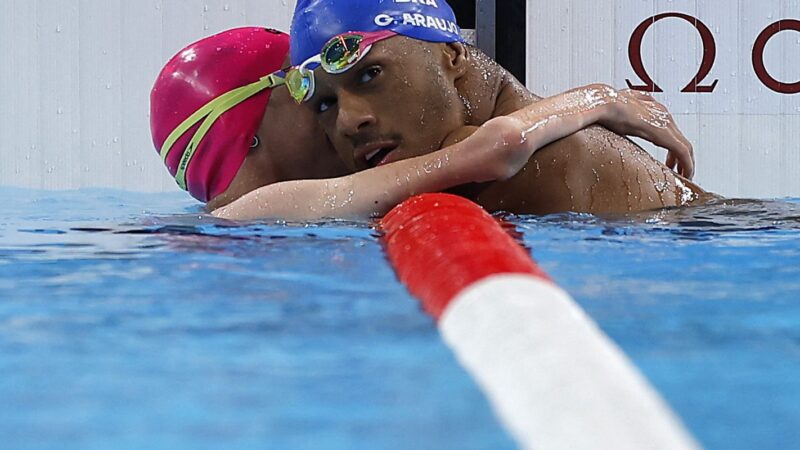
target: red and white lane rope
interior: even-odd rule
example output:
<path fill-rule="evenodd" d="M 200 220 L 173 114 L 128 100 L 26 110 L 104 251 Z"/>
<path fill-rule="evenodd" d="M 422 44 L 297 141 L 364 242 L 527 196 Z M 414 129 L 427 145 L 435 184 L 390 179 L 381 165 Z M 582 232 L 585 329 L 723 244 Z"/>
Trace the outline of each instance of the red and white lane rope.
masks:
<path fill-rule="evenodd" d="M 409 199 L 389 213 L 381 222 L 387 254 L 400 279 L 438 322 L 443 338 L 486 394 L 502 422 L 521 446 L 540 449 L 690 449 L 699 447 L 661 398 L 623 353 L 563 290 L 556 286 L 494 218 L 470 201 L 449 194 L 429 194 Z"/>

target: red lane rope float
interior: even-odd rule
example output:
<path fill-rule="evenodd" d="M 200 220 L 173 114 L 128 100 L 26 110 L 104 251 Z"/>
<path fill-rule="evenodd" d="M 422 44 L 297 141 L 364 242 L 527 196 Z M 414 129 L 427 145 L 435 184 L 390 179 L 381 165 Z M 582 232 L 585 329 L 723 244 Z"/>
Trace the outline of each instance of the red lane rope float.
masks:
<path fill-rule="evenodd" d="M 698 447 L 663 401 L 616 345 L 605 336 L 583 310 L 536 265 L 525 250 L 486 212 L 468 200 L 448 194 L 428 194 L 407 200 L 389 213 L 381 222 L 386 252 L 400 279 L 436 320 L 441 336 L 487 396 L 502 423 L 522 447 L 542 449 L 693 449 Z"/>
<path fill-rule="evenodd" d="M 412 198 L 393 210 L 383 218 L 381 226 L 385 234 L 386 251 L 402 283 L 407 286 L 411 293 L 421 300 L 427 312 L 438 319 L 456 294 L 466 287 L 488 276 L 503 273 L 516 273 L 527 274 L 547 280 L 551 280 L 532 260 L 526 251 L 509 236 L 495 219 L 477 205 L 460 197 L 448 194 L 428 194 Z"/>

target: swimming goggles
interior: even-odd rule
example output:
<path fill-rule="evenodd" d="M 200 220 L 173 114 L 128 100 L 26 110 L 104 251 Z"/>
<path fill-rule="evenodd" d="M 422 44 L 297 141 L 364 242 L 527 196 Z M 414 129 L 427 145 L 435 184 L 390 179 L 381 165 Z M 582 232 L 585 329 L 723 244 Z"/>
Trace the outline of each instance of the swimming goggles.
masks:
<path fill-rule="evenodd" d="M 168 136 L 160 151 L 161 158 L 165 162 L 175 142 L 191 128 L 202 121 L 200 127 L 196 130 L 180 160 L 175 177 L 177 183 L 182 189 L 187 190 L 186 175 L 190 163 L 199 145 L 217 119 L 224 113 L 260 92 L 285 84 L 285 71 L 278 72 L 265 76 L 253 83 L 228 91 L 207 103 L 186 119 Z"/>
<path fill-rule="evenodd" d="M 359 62 L 371 50 L 373 43 L 395 36 L 395 32 L 387 30 L 374 32 L 351 32 L 338 35 L 330 39 L 323 47 L 319 55 L 313 56 L 297 67 L 289 70 L 286 75 L 286 85 L 292 97 L 299 103 L 307 101 L 314 95 L 315 85 L 313 70 L 320 65 L 328 74 L 339 74 L 347 71 Z"/>

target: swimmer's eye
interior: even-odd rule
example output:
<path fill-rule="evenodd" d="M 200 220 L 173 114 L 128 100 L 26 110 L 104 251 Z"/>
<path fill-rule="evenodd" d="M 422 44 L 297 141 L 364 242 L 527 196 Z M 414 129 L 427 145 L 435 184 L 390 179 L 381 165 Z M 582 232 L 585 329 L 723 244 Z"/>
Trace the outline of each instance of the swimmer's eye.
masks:
<path fill-rule="evenodd" d="M 326 98 L 319 101 L 318 108 L 317 108 L 319 113 L 323 113 L 327 111 L 336 104 L 336 99 L 330 98 Z"/>
<path fill-rule="evenodd" d="M 365 69 L 360 73 L 358 83 L 363 84 L 368 83 L 374 79 L 382 73 L 382 68 L 379 66 L 372 66 Z"/>

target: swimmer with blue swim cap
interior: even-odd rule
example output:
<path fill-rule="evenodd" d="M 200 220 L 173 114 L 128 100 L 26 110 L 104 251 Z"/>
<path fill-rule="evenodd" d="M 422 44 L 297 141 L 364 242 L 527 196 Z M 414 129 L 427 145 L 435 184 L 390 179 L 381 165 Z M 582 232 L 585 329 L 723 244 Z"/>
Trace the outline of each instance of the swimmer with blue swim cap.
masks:
<path fill-rule="evenodd" d="M 350 170 L 357 171 L 424 155 L 465 139 L 494 117 L 515 117 L 534 130 L 547 124 L 553 127 L 580 116 L 581 131 L 549 144 L 536 154 L 519 173 L 509 180 L 462 187 L 457 192 L 478 202 L 491 211 L 504 210 L 519 213 L 545 213 L 570 210 L 594 213 L 639 210 L 681 205 L 701 198 L 704 192 L 688 180 L 693 174 L 692 147 L 675 125 L 665 108 L 645 93 L 615 90 L 602 84 L 585 86 L 545 100 L 531 93 L 519 81 L 476 48 L 465 44 L 450 6 L 443 0 L 298 0 L 292 24 L 291 57 L 293 67 L 285 78 L 291 95 L 316 115 L 336 150 Z M 667 162 L 684 176 L 677 175 L 622 135 L 640 136 L 671 151 Z"/>

